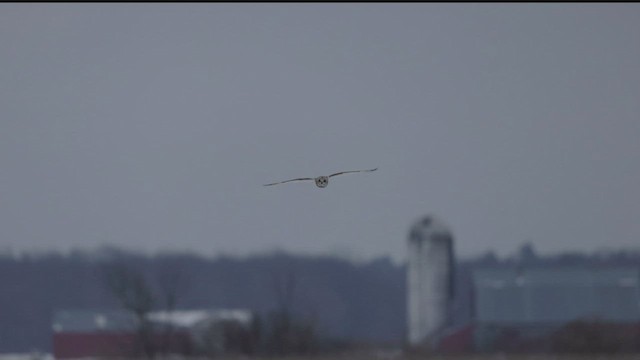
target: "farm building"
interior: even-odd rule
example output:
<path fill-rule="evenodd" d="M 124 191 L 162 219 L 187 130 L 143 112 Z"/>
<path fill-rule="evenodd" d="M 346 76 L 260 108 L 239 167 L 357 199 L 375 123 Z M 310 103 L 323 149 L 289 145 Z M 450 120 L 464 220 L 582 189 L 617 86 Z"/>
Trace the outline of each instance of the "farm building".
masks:
<path fill-rule="evenodd" d="M 229 345 L 238 338 L 239 331 L 247 334 L 254 314 L 245 310 L 202 310 L 159 312 L 151 312 L 147 317 L 150 328 L 148 335 L 141 335 L 137 320 L 131 313 L 117 310 L 73 310 L 55 312 L 53 320 L 53 354 L 56 359 L 75 358 L 96 356 L 103 357 L 125 357 L 141 353 L 145 346 L 155 353 L 191 355 L 196 354 L 214 355 L 230 350 Z M 229 335 L 237 335 L 234 339 L 230 339 Z M 149 336 L 144 341 L 140 336 Z"/>
<path fill-rule="evenodd" d="M 556 268 L 506 268 L 476 269 L 473 274 L 473 319 L 469 325 L 450 331 L 440 342 L 441 349 L 452 351 L 461 349 L 483 351 L 501 350 L 530 351 L 558 350 L 558 346 L 568 348 L 581 346 L 594 349 L 598 346 L 613 351 L 635 350 L 640 342 L 640 281 L 638 269 L 633 267 L 617 268 L 585 267 L 560 267 Z M 586 335 L 592 344 L 580 343 Z"/>

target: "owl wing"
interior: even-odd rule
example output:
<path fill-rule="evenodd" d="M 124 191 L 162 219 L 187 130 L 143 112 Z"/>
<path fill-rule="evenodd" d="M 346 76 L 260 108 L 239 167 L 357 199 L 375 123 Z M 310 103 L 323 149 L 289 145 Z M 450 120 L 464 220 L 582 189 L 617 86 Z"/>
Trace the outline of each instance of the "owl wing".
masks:
<path fill-rule="evenodd" d="M 345 171 L 332 174 L 327 177 L 331 177 L 339 175 L 348 173 L 365 172 L 370 172 L 375 171 L 379 168 L 375 168 L 373 169 L 363 170 Z"/>
<path fill-rule="evenodd" d="M 269 186 L 286 183 L 289 182 L 297 181 L 314 180 L 313 178 L 295 178 L 297 179 L 293 179 L 279 182 L 267 184 L 263 185 L 265 186 Z"/>

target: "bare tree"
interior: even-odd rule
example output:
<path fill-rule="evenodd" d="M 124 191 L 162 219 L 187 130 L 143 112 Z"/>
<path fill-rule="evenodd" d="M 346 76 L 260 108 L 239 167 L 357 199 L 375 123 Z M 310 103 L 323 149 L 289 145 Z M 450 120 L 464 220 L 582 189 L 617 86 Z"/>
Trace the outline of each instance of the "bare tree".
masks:
<path fill-rule="evenodd" d="M 153 329 L 147 315 L 153 308 L 155 301 L 151 290 L 142 274 L 130 268 L 123 264 L 115 264 L 107 267 L 106 272 L 106 280 L 108 288 L 118 301 L 123 309 L 132 313 L 136 320 L 137 345 L 136 350 L 136 355 L 140 353 L 150 359 L 155 356 L 155 349 L 153 341 Z"/>
<path fill-rule="evenodd" d="M 157 270 L 156 275 L 156 279 L 158 286 L 160 300 L 164 309 L 170 316 L 176 309 L 180 296 L 185 293 L 189 285 L 188 278 L 180 268 L 169 262 L 163 262 Z M 174 327 L 169 320 L 165 325 L 163 331 L 163 339 L 160 350 L 163 355 L 166 355 L 175 342 L 174 335 Z"/>
<path fill-rule="evenodd" d="M 300 321 L 295 318 L 293 309 L 295 292 L 297 287 L 297 280 L 296 273 L 290 265 L 284 268 L 276 269 L 272 272 L 273 286 L 274 292 L 276 299 L 276 310 L 271 313 L 269 324 L 270 329 L 267 341 L 267 352 L 279 355 L 286 355 L 294 353 L 309 353 L 315 344 L 315 327 L 313 322 L 305 321 Z"/>
<path fill-rule="evenodd" d="M 296 285 L 296 277 L 294 272 L 291 268 L 279 273 L 274 272 L 272 276 L 273 280 L 273 287 L 276 298 L 277 307 L 280 312 L 289 314 L 291 313 Z"/>

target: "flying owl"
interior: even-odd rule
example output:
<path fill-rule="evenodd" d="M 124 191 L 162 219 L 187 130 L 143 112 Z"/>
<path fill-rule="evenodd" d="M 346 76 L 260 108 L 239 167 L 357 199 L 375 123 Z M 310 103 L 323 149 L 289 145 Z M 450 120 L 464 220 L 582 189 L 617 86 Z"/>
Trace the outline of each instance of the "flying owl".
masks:
<path fill-rule="evenodd" d="M 375 171 L 379 168 L 373 168 L 375 169 L 363 170 L 345 171 L 332 174 L 328 176 L 319 176 L 315 178 L 299 178 L 273 183 L 263 185 L 265 186 L 269 186 L 286 183 L 288 182 L 301 181 L 311 180 L 315 181 L 316 186 L 320 188 L 324 188 L 328 186 L 329 178 L 335 176 L 349 173 L 364 172 L 370 172 Z"/>

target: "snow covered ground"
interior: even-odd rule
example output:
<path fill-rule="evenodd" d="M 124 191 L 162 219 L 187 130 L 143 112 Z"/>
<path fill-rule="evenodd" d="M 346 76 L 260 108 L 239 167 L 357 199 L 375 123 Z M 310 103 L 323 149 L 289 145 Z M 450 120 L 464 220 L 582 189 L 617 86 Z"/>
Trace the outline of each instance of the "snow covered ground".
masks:
<path fill-rule="evenodd" d="M 32 352 L 30 353 L 3 353 L 5 354 L 0 353 L 0 360 L 55 360 L 52 354 L 43 353 L 37 352 Z"/>

